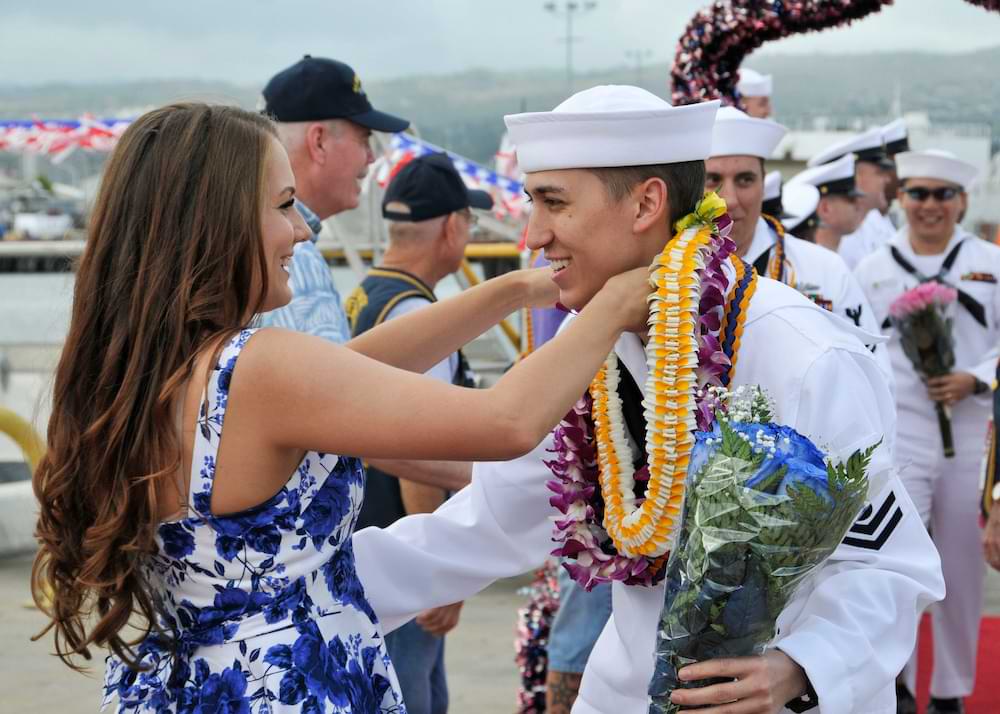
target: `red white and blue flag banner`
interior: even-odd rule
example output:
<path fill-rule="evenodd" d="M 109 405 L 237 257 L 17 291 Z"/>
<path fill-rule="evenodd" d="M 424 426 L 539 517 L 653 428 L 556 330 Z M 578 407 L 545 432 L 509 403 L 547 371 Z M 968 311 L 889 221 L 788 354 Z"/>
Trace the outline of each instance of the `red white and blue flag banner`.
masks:
<path fill-rule="evenodd" d="M 76 150 L 109 152 L 130 123 L 131 119 L 108 118 L 100 119 L 85 115 L 77 120 L 44 120 L 40 119 L 20 120 L 0 120 L 0 151 L 37 153 L 51 157 L 56 162 L 63 160 Z M 377 177 L 383 188 L 401 167 L 417 156 L 444 152 L 450 157 L 468 187 L 488 191 L 495 201 L 494 212 L 498 218 L 520 218 L 526 210 L 523 183 L 511 174 L 516 170 L 511 160 L 497 162 L 501 172 L 495 171 L 459 155 L 407 134 L 393 134 L 387 157 Z"/>
<path fill-rule="evenodd" d="M 105 118 L 100 120 L 87 114 L 77 120 L 44 120 L 40 119 L 20 120 L 0 120 L 0 151 L 37 153 L 50 156 L 57 160 L 64 158 L 77 149 L 102 152 L 110 151 L 132 119 Z"/>
<path fill-rule="evenodd" d="M 500 218 L 508 217 L 518 219 L 525 213 L 526 207 L 525 196 L 522 182 L 476 163 L 464 157 L 407 134 L 398 133 L 392 136 L 387 158 L 376 177 L 380 185 L 385 187 L 400 169 L 415 158 L 432 153 L 446 153 L 468 187 L 489 192 L 494 200 L 494 214 Z"/>

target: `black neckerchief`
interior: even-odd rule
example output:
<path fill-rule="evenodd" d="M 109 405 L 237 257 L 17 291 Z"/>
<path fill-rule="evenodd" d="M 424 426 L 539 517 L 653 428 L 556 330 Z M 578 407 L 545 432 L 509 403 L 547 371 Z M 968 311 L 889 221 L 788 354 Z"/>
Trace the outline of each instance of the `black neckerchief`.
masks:
<path fill-rule="evenodd" d="M 622 406 L 623 415 L 628 433 L 636 444 L 639 453 L 633 466 L 636 470 L 647 462 L 646 445 L 646 423 L 642 404 L 643 394 L 626 367 L 622 364 L 619 370 L 620 377 L 617 390 Z"/>
<path fill-rule="evenodd" d="M 890 245 L 890 251 L 893 259 L 903 270 L 917 278 L 920 283 L 935 281 L 957 289 L 958 301 L 983 328 L 987 327 L 985 308 L 973 297 L 964 291 L 950 284 L 945 277 L 955 263 L 961 248 L 964 243 L 964 239 L 957 243 L 947 255 L 938 273 L 933 276 L 926 276 L 916 269 L 901 253 L 896 246 Z M 891 326 L 891 321 L 887 317 L 882 327 L 885 329 Z"/>

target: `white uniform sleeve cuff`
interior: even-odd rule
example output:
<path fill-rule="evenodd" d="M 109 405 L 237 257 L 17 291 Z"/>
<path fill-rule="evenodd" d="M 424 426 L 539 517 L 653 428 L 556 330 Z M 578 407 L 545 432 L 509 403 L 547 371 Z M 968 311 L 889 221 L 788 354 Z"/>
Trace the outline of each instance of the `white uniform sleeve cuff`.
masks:
<path fill-rule="evenodd" d="M 850 687 L 851 680 L 846 666 L 839 654 L 828 646 L 824 639 L 814 632 L 800 631 L 791 634 L 777 643 L 776 647 L 782 651 L 803 668 L 818 698 L 820 714 L 840 714 L 854 710 L 853 696 Z"/>

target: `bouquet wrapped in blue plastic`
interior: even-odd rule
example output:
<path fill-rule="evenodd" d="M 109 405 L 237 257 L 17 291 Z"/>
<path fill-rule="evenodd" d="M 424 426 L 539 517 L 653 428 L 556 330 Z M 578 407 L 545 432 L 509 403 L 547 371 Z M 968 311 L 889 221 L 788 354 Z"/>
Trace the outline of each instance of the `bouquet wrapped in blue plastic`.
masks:
<path fill-rule="evenodd" d="M 731 394 L 719 391 L 713 431 L 698 432 L 688 475 L 684 513 L 676 545 L 667 564 L 665 599 L 659 622 L 655 652 L 655 669 L 649 688 L 651 714 L 671 714 L 680 708 L 669 701 L 673 689 L 708 686 L 715 681 L 681 682 L 676 673 L 687 664 L 713 659 L 761 654 L 774 637 L 777 618 L 804 579 L 836 549 L 862 508 L 868 495 L 867 467 L 876 445 L 851 455 L 845 463 L 832 464 L 810 440 L 789 427 L 774 424 L 769 403 L 762 389 L 741 387 Z"/>

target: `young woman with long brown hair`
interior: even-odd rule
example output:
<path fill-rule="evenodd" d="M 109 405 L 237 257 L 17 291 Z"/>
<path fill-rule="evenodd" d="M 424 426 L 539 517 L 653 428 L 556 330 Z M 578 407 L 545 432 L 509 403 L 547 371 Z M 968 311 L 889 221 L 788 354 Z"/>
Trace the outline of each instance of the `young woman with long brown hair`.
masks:
<path fill-rule="evenodd" d="M 552 305 L 558 293 L 548 276 L 535 272 L 512 273 L 367 333 L 344 347 L 279 329 L 252 330 L 253 316 L 288 303 L 287 267 L 294 245 L 309 234 L 294 208 L 294 176 L 268 119 L 231 107 L 179 103 L 143 115 L 126 131 L 108 162 L 76 280 L 71 324 L 56 375 L 46 456 L 35 474 L 40 547 L 31 583 L 38 603 L 50 616 L 57 654 L 72 667 L 95 646 L 111 649 L 104 695 L 119 698 L 118 711 L 193 712 L 403 712 L 403 705 L 377 622 L 356 575 L 349 537 L 363 496 L 361 457 L 481 460 L 510 458 L 532 449 L 581 394 L 621 331 L 644 324 L 648 286 L 643 270 L 614 278 L 560 337 L 517 366 L 489 390 L 464 390 L 418 375 L 516 308 Z M 533 399 L 544 388 L 547 402 Z"/>

